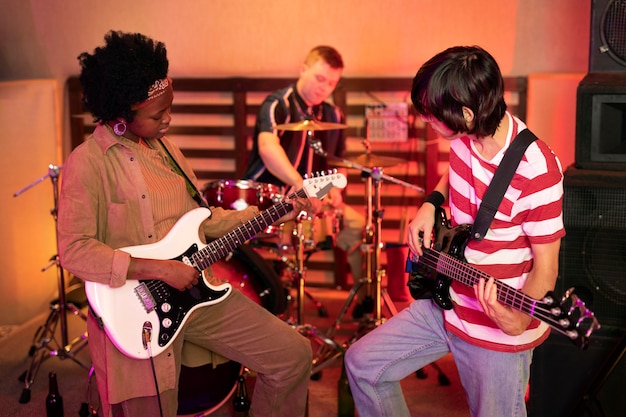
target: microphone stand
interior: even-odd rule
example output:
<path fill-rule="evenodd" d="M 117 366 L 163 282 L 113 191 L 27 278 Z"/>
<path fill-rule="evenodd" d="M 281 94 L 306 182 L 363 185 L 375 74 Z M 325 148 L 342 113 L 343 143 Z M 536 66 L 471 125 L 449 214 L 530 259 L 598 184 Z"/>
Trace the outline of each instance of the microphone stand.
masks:
<path fill-rule="evenodd" d="M 41 269 L 46 271 L 52 263 L 56 264 L 57 270 L 58 292 L 58 301 L 50 303 L 51 311 L 44 325 L 40 326 L 35 335 L 29 354 L 32 358 L 30 366 L 19 378 L 25 385 L 19 400 L 22 404 L 30 402 L 31 393 L 30 388 L 41 364 L 45 360 L 53 356 L 63 359 L 69 358 L 88 370 L 90 368 L 77 359 L 75 355 L 87 345 L 87 333 L 85 332 L 70 342 L 68 337 L 67 318 L 67 310 L 85 320 L 88 318 L 73 304 L 66 302 L 66 295 L 64 271 L 59 262 L 58 254 L 51 258 L 51 264 Z M 16 197 L 50 177 L 53 186 L 54 208 L 50 211 L 54 219 L 58 253 L 58 231 L 56 226 L 58 217 L 58 203 L 59 191 L 58 180 L 62 167 L 50 164 L 48 173 L 17 192 L 12 196 Z M 60 324 L 61 339 L 60 344 L 55 337 L 57 324 Z M 54 341 L 57 345 L 55 350 L 49 344 Z"/>

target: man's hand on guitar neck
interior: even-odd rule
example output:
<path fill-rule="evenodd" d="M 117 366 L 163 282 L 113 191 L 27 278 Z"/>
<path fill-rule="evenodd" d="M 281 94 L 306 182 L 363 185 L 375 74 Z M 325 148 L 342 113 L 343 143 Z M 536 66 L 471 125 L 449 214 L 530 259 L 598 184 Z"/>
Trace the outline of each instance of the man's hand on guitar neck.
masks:
<path fill-rule="evenodd" d="M 473 285 L 476 297 L 486 315 L 494 321 L 503 332 L 511 336 L 516 336 L 521 334 L 526 330 L 532 319 L 531 317 L 498 301 L 498 292 L 495 278 L 491 277 L 487 282 L 484 278 L 479 278 L 478 284 Z"/>
<path fill-rule="evenodd" d="M 280 218 L 275 224 L 283 223 L 290 220 L 294 220 L 303 210 L 312 216 L 320 212 L 321 212 L 322 204 L 321 200 L 313 197 L 307 198 L 298 197 L 294 199 L 285 198 L 285 201 L 292 204 L 293 210 L 288 213 Z"/>

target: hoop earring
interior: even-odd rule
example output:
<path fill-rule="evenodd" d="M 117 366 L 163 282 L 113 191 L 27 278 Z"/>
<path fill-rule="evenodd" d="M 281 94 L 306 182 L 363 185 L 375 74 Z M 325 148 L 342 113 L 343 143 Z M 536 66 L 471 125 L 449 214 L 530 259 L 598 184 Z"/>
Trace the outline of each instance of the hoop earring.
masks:
<path fill-rule="evenodd" d="M 120 121 L 113 126 L 113 130 L 116 135 L 121 136 L 126 132 L 127 128 L 126 122 Z"/>

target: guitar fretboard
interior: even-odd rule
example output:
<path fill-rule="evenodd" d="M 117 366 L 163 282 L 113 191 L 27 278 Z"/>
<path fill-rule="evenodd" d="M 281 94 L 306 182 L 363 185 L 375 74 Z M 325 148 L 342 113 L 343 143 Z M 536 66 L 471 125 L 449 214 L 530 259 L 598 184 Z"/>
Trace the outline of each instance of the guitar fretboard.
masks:
<path fill-rule="evenodd" d="M 282 217 L 294 208 L 289 202 L 282 201 L 272 206 L 220 238 L 210 242 L 207 246 L 193 254 L 192 257 L 196 265 L 203 270 L 221 259 L 225 258 L 228 254 Z M 287 197 L 294 200 L 297 197 L 306 197 L 304 190 L 299 190 Z"/>
<path fill-rule="evenodd" d="M 425 257 L 432 256 L 436 271 L 445 275 L 467 286 L 472 287 L 479 282 L 480 277 L 486 280 L 491 279 L 489 275 L 445 253 L 432 250 L 428 250 L 424 252 L 433 252 Z M 537 300 L 532 298 L 510 286 L 496 279 L 497 293 L 497 297 L 499 301 L 513 308 L 530 315 L 533 315 L 536 308 Z"/>

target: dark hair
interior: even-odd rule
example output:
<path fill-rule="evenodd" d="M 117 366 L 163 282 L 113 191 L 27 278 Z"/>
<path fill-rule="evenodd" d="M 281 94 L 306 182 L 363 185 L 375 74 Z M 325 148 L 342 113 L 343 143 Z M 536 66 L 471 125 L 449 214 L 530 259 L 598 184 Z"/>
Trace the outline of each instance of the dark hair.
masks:
<path fill-rule="evenodd" d="M 344 65 L 342 57 L 338 51 L 334 48 L 330 46 L 321 45 L 313 48 L 308 54 L 304 62 L 308 65 L 313 65 L 317 60 L 321 59 L 328 64 L 331 68 L 336 69 L 343 69 Z"/>
<path fill-rule="evenodd" d="M 481 137 L 493 135 L 506 111 L 506 104 L 504 100 L 504 84 L 500 70 L 494 58 L 483 49 L 477 46 L 456 46 L 439 53 L 425 63 L 418 71 L 413 81 L 411 97 L 417 112 L 425 116 L 431 116 L 444 123 L 447 127 L 455 132 L 469 133 Z M 468 130 L 462 107 L 470 108 L 475 113 L 474 125 Z"/>
<path fill-rule="evenodd" d="M 138 33 L 125 33 L 118 31 L 109 31 L 104 37 L 106 45 L 95 49 L 93 55 L 83 51 L 78 57 L 81 68 L 80 81 L 83 88 L 83 102 L 85 106 L 92 114 L 96 122 L 105 122 L 121 117 L 132 123 L 135 112 L 131 110 L 131 105 L 147 100 L 149 88 L 158 80 L 166 78 L 168 71 L 168 61 L 165 45 Z"/>

